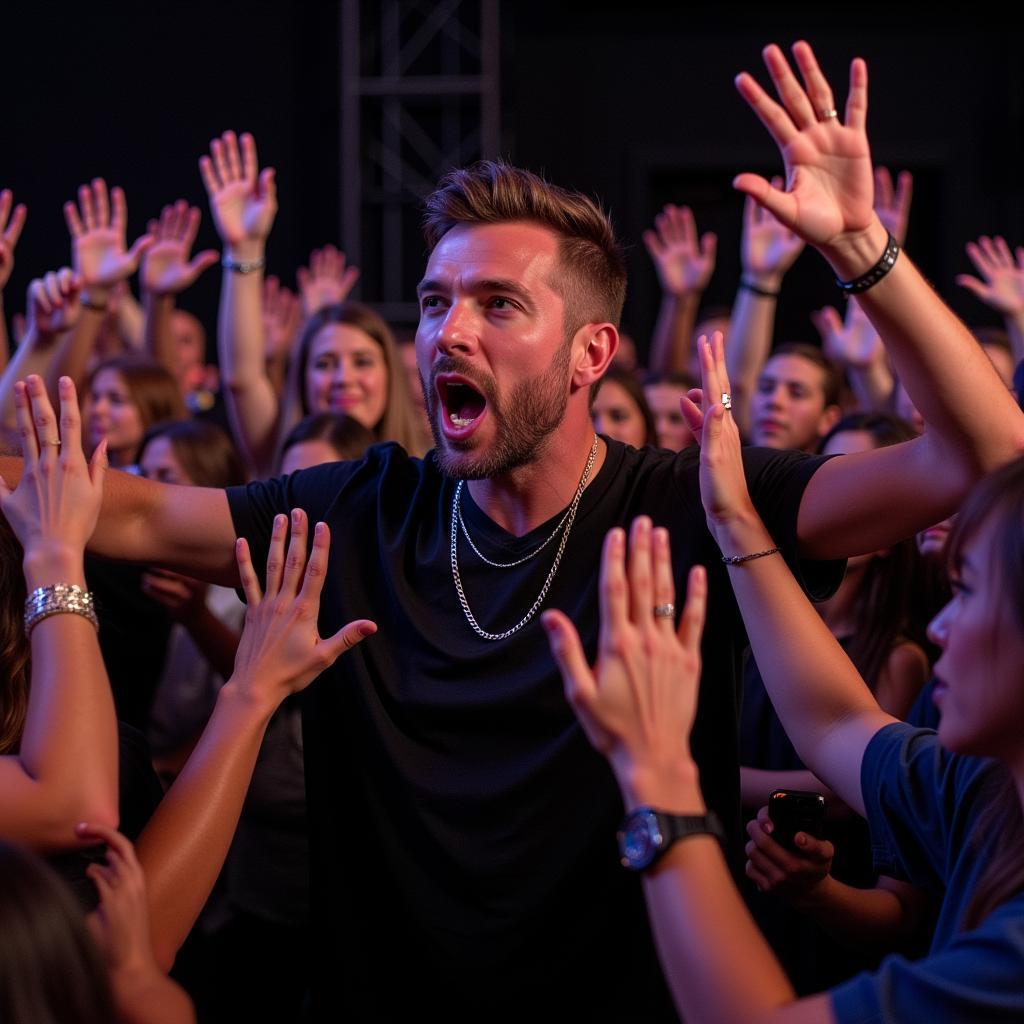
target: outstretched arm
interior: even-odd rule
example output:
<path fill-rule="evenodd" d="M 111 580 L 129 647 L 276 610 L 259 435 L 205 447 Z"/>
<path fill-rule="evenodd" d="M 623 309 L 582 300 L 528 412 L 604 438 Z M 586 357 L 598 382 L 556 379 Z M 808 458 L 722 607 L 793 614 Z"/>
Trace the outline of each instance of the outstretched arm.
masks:
<path fill-rule="evenodd" d="M 231 843 L 267 725 L 284 698 L 304 688 L 342 654 L 377 629 L 373 623 L 362 619 L 347 625 L 332 637 L 321 638 L 316 627 L 329 546 L 327 524 L 317 524 L 308 566 L 306 562 L 307 521 L 303 511 L 292 512 L 291 535 L 286 558 L 286 516 L 276 517 L 268 556 L 266 593 L 262 595 L 244 539 L 237 543 L 239 573 L 248 603 L 246 623 L 232 676 L 219 693 L 214 712 L 192 754 L 137 842 L 138 854 L 148 879 L 154 944 L 158 962 L 167 969 L 206 902 Z"/>
<path fill-rule="evenodd" d="M 14 386 L 17 420 L 25 454 L 25 473 L 12 492 L 10 478 L 0 481 L 0 509 L 23 550 L 23 572 L 31 609 L 45 594 L 64 611 L 35 619 L 30 631 L 31 675 L 26 713 L 17 753 L 0 757 L 0 834 L 39 850 L 53 850 L 80 845 L 73 828 L 86 817 L 115 827 L 118 820 L 118 743 L 114 705 L 93 622 L 67 608 L 74 597 L 50 590 L 35 596 L 36 589 L 67 585 L 85 590 L 84 548 L 98 514 L 106 463 L 103 444 L 87 465 L 81 446 L 81 423 L 74 387 L 68 378 L 62 379 L 59 423 L 38 375 Z M 6 538 L 4 561 L 15 562 L 17 545 Z M 17 675 L 18 644 L 9 656 L 8 671 Z"/>
<path fill-rule="evenodd" d="M 957 276 L 957 283 L 967 288 L 986 305 L 1002 314 L 1010 337 L 1015 363 L 1024 358 L 1024 247 L 1018 246 L 1014 256 L 1004 238 L 1000 236 L 993 238 L 983 236 L 976 242 L 967 243 L 967 253 L 979 274 L 981 279 L 966 274 Z"/>
<path fill-rule="evenodd" d="M 192 285 L 200 274 L 216 262 L 218 254 L 212 250 L 204 250 L 189 260 L 201 218 L 200 210 L 179 199 L 175 204 L 163 207 L 160 218 L 149 222 L 148 231 L 155 241 L 143 258 L 140 273 L 140 282 L 145 312 L 144 340 L 147 352 L 177 380 L 179 369 L 171 323 L 176 295 Z"/>
<path fill-rule="evenodd" d="M 905 253 L 900 253 L 890 271 L 857 298 L 883 339 L 898 375 L 929 427 L 922 438 L 906 444 L 831 460 L 810 480 L 801 505 L 798 526 L 803 552 L 820 557 L 861 553 L 877 549 L 949 514 L 975 479 L 1024 450 L 1024 417 L 975 340 L 927 284 Z M 807 42 L 798 42 L 792 49 L 805 84 L 801 87 L 779 47 L 767 46 L 763 55 L 781 102 L 774 101 L 746 72 L 737 78 L 738 89 L 777 142 L 786 167 L 786 191 L 753 174 L 739 174 L 734 184 L 823 254 L 840 280 L 854 282 L 880 263 L 889 235 L 872 206 L 874 185 L 866 132 L 867 70 L 863 60 L 853 60 L 844 122 L 835 113 L 833 95 Z"/>
<path fill-rule="evenodd" d="M 733 411 L 742 433 L 747 436 L 750 431 L 750 404 L 759 376 L 771 350 L 776 310 L 784 276 L 805 247 L 803 240 L 773 217 L 769 212 L 748 197 L 745 202 L 741 246 L 741 277 L 730 321 L 728 356 L 730 376 L 734 384 Z M 774 179 L 774 184 L 781 184 L 781 179 Z"/>
<path fill-rule="evenodd" d="M 699 238 L 693 214 L 689 207 L 679 207 L 669 204 L 656 216 L 654 229 L 648 229 L 642 238 L 655 266 L 663 293 L 648 360 L 648 368 L 653 373 L 685 373 L 690 371 L 694 328 L 701 296 L 706 289 L 715 266 L 717 236 L 709 231 Z"/>
<path fill-rule="evenodd" d="M 237 440 L 251 467 L 258 472 L 268 471 L 274 454 L 280 402 L 265 366 L 261 300 L 264 276 L 265 246 L 277 211 L 276 188 L 273 168 L 259 172 L 254 137 L 227 131 L 211 143 L 211 154 L 200 158 L 200 171 L 208 195 L 214 222 L 222 242 L 224 266 L 218 323 L 218 353 L 229 415 Z"/>
<path fill-rule="evenodd" d="M 10 353 L 10 349 L 3 297 L 5 289 L 14 267 L 14 252 L 27 216 L 27 209 L 24 204 L 13 205 L 13 196 L 11 190 L 3 189 L 0 193 L 0 373 L 6 368 Z"/>
<path fill-rule="evenodd" d="M 124 191 L 117 187 L 109 190 L 103 178 L 95 178 L 91 184 L 79 186 L 79 207 L 69 200 L 64 207 L 65 218 L 72 240 L 72 266 L 82 285 L 82 313 L 75 328 L 65 337 L 56 361 L 56 372 L 68 376 L 78 384 L 83 380 L 86 367 L 115 287 L 134 273 L 143 254 L 154 240 L 150 234 L 140 236 L 129 249 L 126 242 L 127 212 Z"/>

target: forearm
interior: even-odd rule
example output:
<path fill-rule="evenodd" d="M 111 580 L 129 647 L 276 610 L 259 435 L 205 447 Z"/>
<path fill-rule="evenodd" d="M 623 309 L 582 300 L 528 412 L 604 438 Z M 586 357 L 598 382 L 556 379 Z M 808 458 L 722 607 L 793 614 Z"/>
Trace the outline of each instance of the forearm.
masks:
<path fill-rule="evenodd" d="M 740 772 L 741 800 L 743 807 L 756 809 L 768 804 L 771 793 L 778 789 L 792 789 L 801 791 L 818 793 L 830 802 L 836 800 L 835 794 L 811 772 L 806 770 L 777 771 L 741 766 Z"/>
<path fill-rule="evenodd" d="M 18 346 L 0 378 L 0 423 L 12 431 L 16 424 L 14 401 L 14 386 L 17 381 L 26 379 L 29 375 L 38 374 L 48 381 L 50 368 L 55 361 L 60 335 L 54 334 L 44 334 L 32 327 Z"/>
<path fill-rule="evenodd" d="M 263 273 L 259 270 L 244 274 L 225 269 L 223 278 L 218 321 L 218 351 L 228 413 L 239 443 L 252 467 L 262 470 L 268 467 L 275 446 L 279 409 L 279 401 L 265 364 L 262 317 L 261 313 Z M 230 254 L 231 259 L 252 260 L 263 257 L 263 245 L 250 247 Z"/>
<path fill-rule="evenodd" d="M 8 331 L 2 291 L 0 293 L 0 373 L 2 373 L 6 368 L 10 359 L 10 341 Z"/>
<path fill-rule="evenodd" d="M 777 299 L 759 294 L 741 285 L 738 289 L 732 312 L 728 342 L 726 346 L 726 359 L 733 402 L 731 410 L 743 436 L 748 436 L 750 431 L 750 406 L 759 375 L 770 353 L 776 312 Z M 778 290 L 770 280 L 767 284 L 757 286 L 770 291 Z"/>
<path fill-rule="evenodd" d="M 794 900 L 794 906 L 842 943 L 852 948 L 872 953 L 896 952 L 915 937 L 922 918 L 923 896 L 905 883 L 884 879 L 879 880 L 886 885 L 871 889 L 854 888 L 828 875 L 814 889 L 798 900 Z"/>
<path fill-rule="evenodd" d="M 192 1024 L 196 1019 L 195 1011 L 191 1000 L 182 987 L 156 969 L 155 965 L 144 969 L 129 968 L 111 970 L 111 984 L 117 1015 L 118 1024 Z"/>
<path fill-rule="evenodd" d="M 158 363 L 169 373 L 175 374 L 174 340 L 171 323 L 175 302 L 173 294 L 159 294 L 145 293 L 144 298 L 144 347 L 149 356 Z"/>
<path fill-rule="evenodd" d="M 863 814 L 859 772 L 864 749 L 874 732 L 892 720 L 880 710 L 868 688 L 797 583 L 780 555 L 770 555 L 729 567 L 729 575 L 757 664 L 780 721 L 808 769 L 852 808 Z M 723 554 L 731 557 L 764 550 L 776 546 L 755 512 L 736 516 L 713 531 Z"/>
<path fill-rule="evenodd" d="M 118 328 L 120 335 L 126 346 L 135 351 L 143 350 L 145 342 L 145 314 L 143 308 L 127 287 L 125 293 L 121 296 L 118 311 Z"/>
<path fill-rule="evenodd" d="M 31 635 L 31 683 L 27 713 L 18 759 L 30 784 L 25 803 L 39 820 L 28 828 L 40 831 L 23 839 L 35 848 L 65 848 L 75 844 L 74 827 L 80 820 L 118 826 L 118 742 L 116 712 L 94 627 L 85 617 L 70 612 L 49 616 L 36 624 Z M 40 557 L 30 552 L 25 561 L 26 584 L 29 594 L 38 587 L 61 583 L 86 586 L 81 552 Z"/>
<path fill-rule="evenodd" d="M 215 709 L 196 747 L 137 842 L 137 853 L 147 877 L 154 951 L 161 967 L 168 969 L 204 905 L 220 871 L 234 835 L 272 708 L 256 706 L 239 692 L 237 684 L 230 681 L 221 689 Z"/>
<path fill-rule="evenodd" d="M 905 252 L 900 254 L 892 270 L 857 299 L 884 341 L 898 375 L 945 455 L 947 479 L 958 472 L 965 485 L 1024 451 L 1024 416 L 975 339 L 924 279 Z M 886 231 L 877 220 L 861 237 L 845 245 L 842 253 L 824 253 L 840 277 L 847 279 L 863 273 L 877 261 L 886 244 Z"/>
<path fill-rule="evenodd" d="M 86 368 L 93 353 L 102 323 L 105 316 L 105 311 L 84 307 L 74 328 L 65 334 L 51 367 L 47 382 L 48 391 L 53 393 L 56 380 L 63 375 L 70 377 L 80 392 L 85 378 Z"/>
<path fill-rule="evenodd" d="M 693 333 L 700 296 L 696 293 L 678 294 L 663 292 L 648 361 L 648 368 L 651 373 L 684 373 L 688 371 L 693 343 Z"/>
<path fill-rule="evenodd" d="M 644 874 L 644 889 L 651 923 L 663 970 L 680 1015 L 687 1020 L 747 1024 L 794 1000 L 794 992 L 776 958 L 754 924 L 735 887 L 718 841 L 713 836 L 695 836 L 675 843 L 662 859 Z M 706 812 L 695 769 L 691 762 L 673 773 L 622 787 L 627 810 L 645 804 L 671 813 L 694 815 Z M 744 985 L 735 984 L 737 962 L 743 964 Z"/>
<path fill-rule="evenodd" d="M 883 357 L 865 366 L 847 366 L 847 375 L 859 409 L 866 412 L 887 410 L 890 405 L 895 384 L 893 376 Z"/>

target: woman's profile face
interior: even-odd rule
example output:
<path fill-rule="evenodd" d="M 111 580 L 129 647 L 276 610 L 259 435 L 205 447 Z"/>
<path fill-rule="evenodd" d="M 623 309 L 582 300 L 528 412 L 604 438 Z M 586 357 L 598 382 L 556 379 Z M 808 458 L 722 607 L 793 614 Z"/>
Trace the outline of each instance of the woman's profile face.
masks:
<path fill-rule="evenodd" d="M 388 371 L 381 346 L 361 329 L 348 324 L 328 324 L 321 328 L 312 340 L 307 360 L 304 385 L 308 413 L 337 412 L 349 415 L 371 430 L 376 428 L 385 413 L 388 395 Z"/>
<path fill-rule="evenodd" d="M 934 699 L 941 711 L 939 738 L 945 747 L 959 753 L 996 757 L 1012 766 L 1024 764 L 1024 688 L 1021 677 L 1021 666 L 1024 662 L 1024 633 L 1020 621 L 1020 612 L 1007 598 L 1001 578 L 1002 562 L 994 546 L 993 515 L 963 544 L 961 563 L 952 581 L 953 597 L 929 626 L 929 636 L 943 651 L 933 670 L 938 681 Z"/>
<path fill-rule="evenodd" d="M 640 448 L 646 444 L 646 428 L 642 413 L 626 389 L 613 380 L 605 380 L 600 389 L 591 410 L 595 430 L 615 440 Z"/>
<path fill-rule="evenodd" d="M 173 445 L 166 436 L 158 436 L 149 442 L 142 453 L 139 464 L 142 475 L 149 479 L 162 483 L 191 486 L 195 485 L 175 453 Z"/>
<path fill-rule="evenodd" d="M 85 404 L 84 417 L 90 447 L 96 447 L 103 439 L 107 439 L 109 459 L 113 465 L 129 465 L 134 461 L 144 433 L 144 427 L 140 411 L 132 396 L 123 375 L 115 369 L 109 368 L 98 371 L 93 377 Z"/>

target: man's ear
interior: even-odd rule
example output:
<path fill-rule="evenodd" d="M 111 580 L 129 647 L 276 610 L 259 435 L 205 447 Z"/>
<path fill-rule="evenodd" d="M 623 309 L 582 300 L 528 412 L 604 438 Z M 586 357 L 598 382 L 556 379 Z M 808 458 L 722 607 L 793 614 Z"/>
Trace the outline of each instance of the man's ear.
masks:
<path fill-rule="evenodd" d="M 820 418 L 817 432 L 819 437 L 824 437 L 839 421 L 842 417 L 842 410 L 840 406 L 836 405 L 830 405 L 825 408 Z"/>
<path fill-rule="evenodd" d="M 603 377 L 613 360 L 619 345 L 619 334 L 617 328 L 609 322 L 584 325 L 574 336 L 572 346 L 573 361 L 572 389 L 587 389 Z"/>

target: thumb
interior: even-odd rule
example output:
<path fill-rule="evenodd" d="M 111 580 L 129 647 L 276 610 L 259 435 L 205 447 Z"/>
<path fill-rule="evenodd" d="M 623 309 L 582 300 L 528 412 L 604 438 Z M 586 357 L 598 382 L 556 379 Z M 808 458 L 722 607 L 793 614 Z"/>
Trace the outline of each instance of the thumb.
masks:
<path fill-rule="evenodd" d="M 104 438 L 94 451 L 90 460 L 89 475 L 93 485 L 102 490 L 109 464 L 107 451 L 108 443 Z"/>
<path fill-rule="evenodd" d="M 133 270 L 137 267 L 142 255 L 155 243 L 156 239 L 154 235 L 148 233 L 139 237 L 133 244 L 126 255 L 126 260 Z"/>
<path fill-rule="evenodd" d="M 955 277 L 955 282 L 959 285 L 966 288 L 971 291 L 979 298 L 984 300 L 989 292 L 989 288 L 978 279 L 970 275 L 962 274 Z"/>
<path fill-rule="evenodd" d="M 552 654 L 562 676 L 566 697 L 574 706 L 578 703 L 586 707 L 592 702 L 596 689 L 596 684 L 585 656 L 577 630 L 565 614 L 557 610 L 548 610 L 542 614 L 541 621 L 546 633 Z"/>
<path fill-rule="evenodd" d="M 778 221 L 786 226 L 792 226 L 795 210 L 793 196 L 773 186 L 762 176 L 750 173 L 743 173 L 734 178 L 733 187 L 754 199 L 760 206 L 772 214 Z"/>
<path fill-rule="evenodd" d="M 272 168 L 267 167 L 261 172 L 258 179 L 258 193 L 261 198 L 266 198 L 272 200 L 276 199 L 276 171 Z"/>
<path fill-rule="evenodd" d="M 324 653 L 329 659 L 328 664 L 333 664 L 340 656 L 353 648 L 364 639 L 376 633 L 377 627 L 375 623 L 369 620 L 360 619 L 347 624 L 337 631 L 333 636 L 321 640 L 321 645 L 325 648 Z"/>
<path fill-rule="evenodd" d="M 188 265 L 188 270 L 194 279 L 216 263 L 219 257 L 219 253 L 214 250 L 206 250 L 199 253 L 192 259 Z"/>
<path fill-rule="evenodd" d="M 810 314 L 812 321 L 824 341 L 831 334 L 841 331 L 842 323 L 838 312 L 834 307 L 828 306 Z"/>
<path fill-rule="evenodd" d="M 699 443 L 705 419 L 702 409 L 694 400 L 698 397 L 703 398 L 703 393 L 698 389 L 692 389 L 688 394 L 680 399 L 680 408 L 687 425 Z"/>

